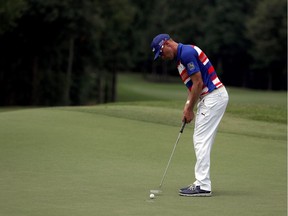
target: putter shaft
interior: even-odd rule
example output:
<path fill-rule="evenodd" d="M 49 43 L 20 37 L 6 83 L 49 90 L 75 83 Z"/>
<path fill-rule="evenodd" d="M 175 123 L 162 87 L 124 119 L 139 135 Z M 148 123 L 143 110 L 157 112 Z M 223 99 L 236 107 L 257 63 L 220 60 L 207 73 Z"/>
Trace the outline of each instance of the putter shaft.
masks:
<path fill-rule="evenodd" d="M 161 188 L 166 175 L 168 169 L 173 156 L 177 145 L 179 141 L 180 137 L 183 132 L 184 128 L 186 124 L 186 122 L 185 120 L 182 124 L 179 134 L 175 143 L 171 154 L 166 167 L 160 183 L 159 188 Z"/>

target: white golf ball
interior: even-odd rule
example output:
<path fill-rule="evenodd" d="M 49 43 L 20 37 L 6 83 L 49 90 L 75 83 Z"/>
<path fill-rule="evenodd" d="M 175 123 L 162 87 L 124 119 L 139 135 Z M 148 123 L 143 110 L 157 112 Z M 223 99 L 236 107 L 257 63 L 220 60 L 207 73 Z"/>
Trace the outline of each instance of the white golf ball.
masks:
<path fill-rule="evenodd" d="M 155 196 L 152 192 L 150 195 L 150 199 L 154 199 L 155 197 Z"/>

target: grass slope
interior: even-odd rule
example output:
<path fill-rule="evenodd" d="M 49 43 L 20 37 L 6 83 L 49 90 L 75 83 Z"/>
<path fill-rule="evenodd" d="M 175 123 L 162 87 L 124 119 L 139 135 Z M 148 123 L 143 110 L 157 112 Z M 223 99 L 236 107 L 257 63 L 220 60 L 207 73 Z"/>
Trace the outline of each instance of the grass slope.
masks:
<path fill-rule="evenodd" d="M 147 83 L 138 77 L 128 76 L 121 76 L 119 80 L 119 100 L 126 102 L 98 106 L 9 110 L 0 113 L 0 215 L 14 216 L 27 215 L 32 216 L 99 215 L 103 216 L 122 215 L 128 216 L 173 215 L 241 215 L 254 216 L 287 215 L 287 162 L 286 93 L 264 92 L 230 89 L 230 103 L 219 130 L 212 153 L 212 166 L 211 175 L 213 182 L 213 198 L 189 198 L 179 197 L 177 193 L 178 188 L 192 182 L 195 159 L 192 141 L 193 124 L 188 125 L 182 135 L 163 186 L 164 193 L 154 200 L 149 200 L 149 190 L 158 186 L 180 128 L 181 111 L 186 95 L 182 85 Z M 137 89 L 136 82 L 141 84 Z M 150 90 L 141 89 L 144 86 Z M 138 102 L 132 101 L 138 97 Z M 277 108 L 278 112 L 272 113 Z M 123 94 L 126 90 L 129 94 Z M 172 99 L 168 95 L 173 95 Z"/>

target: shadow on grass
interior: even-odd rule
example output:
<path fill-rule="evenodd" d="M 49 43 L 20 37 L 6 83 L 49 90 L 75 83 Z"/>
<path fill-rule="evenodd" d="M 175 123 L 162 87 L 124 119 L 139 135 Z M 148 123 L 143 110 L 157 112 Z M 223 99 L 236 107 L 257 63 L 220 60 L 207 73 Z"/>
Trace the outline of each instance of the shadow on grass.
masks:
<path fill-rule="evenodd" d="M 217 190 L 212 192 L 212 197 L 221 197 L 219 196 L 224 197 L 222 196 L 229 197 L 245 196 L 248 196 L 252 194 L 253 193 L 248 191 L 232 190 Z"/>

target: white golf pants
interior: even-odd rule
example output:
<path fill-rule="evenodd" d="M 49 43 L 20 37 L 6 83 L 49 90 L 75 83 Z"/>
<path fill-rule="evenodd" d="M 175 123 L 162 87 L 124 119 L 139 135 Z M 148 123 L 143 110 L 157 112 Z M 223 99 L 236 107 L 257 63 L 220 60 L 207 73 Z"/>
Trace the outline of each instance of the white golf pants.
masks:
<path fill-rule="evenodd" d="M 229 98 L 228 94 L 224 86 L 220 88 L 213 91 L 207 95 L 201 98 L 197 106 L 197 113 L 195 119 L 195 125 L 193 138 L 195 153 L 196 155 L 195 174 L 196 181 L 193 183 L 197 186 L 200 186 L 201 189 L 211 191 L 210 168 L 210 156 L 212 145 L 213 145 L 218 126 L 223 116 L 227 106 Z"/>

